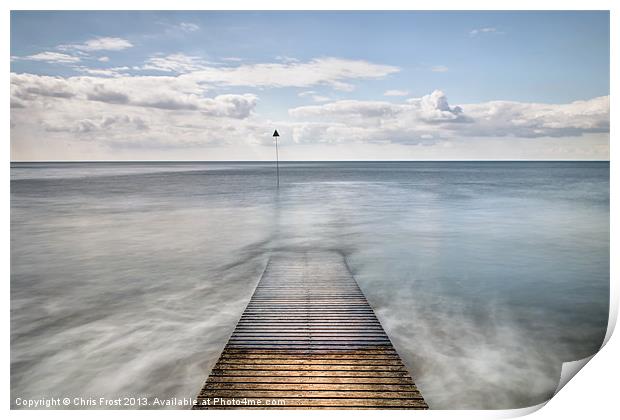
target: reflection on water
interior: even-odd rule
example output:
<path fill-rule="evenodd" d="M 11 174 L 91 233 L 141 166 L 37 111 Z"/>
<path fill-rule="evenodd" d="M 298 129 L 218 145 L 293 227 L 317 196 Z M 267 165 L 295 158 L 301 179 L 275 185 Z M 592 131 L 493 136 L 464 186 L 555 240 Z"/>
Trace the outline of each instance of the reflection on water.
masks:
<path fill-rule="evenodd" d="M 449 163 L 290 163 L 281 166 L 281 189 L 275 190 L 272 165 L 232 163 L 12 164 L 11 176 L 11 399 L 61 396 L 108 397 L 127 396 L 192 397 L 198 392 L 250 297 L 271 252 L 278 250 L 330 249 L 342 252 L 396 347 L 413 374 L 431 408 L 515 408 L 539 403 L 551 396 L 559 378 L 561 362 L 585 357 L 599 348 L 606 330 L 609 290 L 609 163 L 508 162 L 494 163 L 455 162 Z"/>

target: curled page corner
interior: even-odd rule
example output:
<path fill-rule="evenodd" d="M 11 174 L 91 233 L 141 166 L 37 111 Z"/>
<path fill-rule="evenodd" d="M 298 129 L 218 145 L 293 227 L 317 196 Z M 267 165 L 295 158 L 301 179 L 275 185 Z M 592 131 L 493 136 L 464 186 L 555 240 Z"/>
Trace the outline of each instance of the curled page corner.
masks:
<path fill-rule="evenodd" d="M 615 329 L 617 319 L 618 311 L 617 299 L 616 298 L 618 291 L 613 289 L 613 286 L 611 292 L 611 300 L 609 310 L 609 316 L 607 330 L 601 346 L 597 352 L 585 358 L 573 361 L 565 362 L 563 363 L 559 382 L 554 393 L 554 396 L 595 356 L 595 355 L 605 347 L 612 335 Z"/>
<path fill-rule="evenodd" d="M 520 408 L 516 409 L 506 410 L 502 410 L 502 413 L 499 418 L 512 418 L 523 417 L 531 414 L 537 411 L 546 405 L 550 401 L 548 400 L 541 403 L 527 407 Z"/>
<path fill-rule="evenodd" d="M 582 359 L 566 362 L 563 363 L 559 382 L 553 395 L 551 398 L 539 404 L 527 407 L 517 409 L 505 410 L 501 410 L 497 418 L 511 418 L 522 417 L 533 413 L 544 407 L 590 360 L 594 357 L 596 353 L 592 355 Z"/>
<path fill-rule="evenodd" d="M 541 403 L 532 406 L 515 409 L 503 410 L 499 410 L 497 418 L 513 418 L 522 417 L 533 413 L 539 410 L 545 406 L 594 356 L 597 353 L 582 359 L 563 363 L 559 382 L 553 395 L 551 398 Z"/>
<path fill-rule="evenodd" d="M 592 355 L 585 358 L 573 361 L 563 363 L 561 373 L 560 379 L 557 387 L 554 393 L 554 396 L 584 367 L 594 356 L 596 353 Z"/>
<path fill-rule="evenodd" d="M 620 300 L 620 292 L 611 282 L 610 287 L 610 299 L 609 314 L 607 330 L 602 344 L 601 349 L 605 346 L 611 337 L 615 329 L 616 324 L 618 315 L 618 303 Z"/>

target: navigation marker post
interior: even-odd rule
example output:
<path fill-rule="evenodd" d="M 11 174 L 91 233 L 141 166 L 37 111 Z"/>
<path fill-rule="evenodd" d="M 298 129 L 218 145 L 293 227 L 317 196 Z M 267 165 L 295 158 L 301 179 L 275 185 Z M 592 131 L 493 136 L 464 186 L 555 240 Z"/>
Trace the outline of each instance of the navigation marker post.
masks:
<path fill-rule="evenodd" d="M 273 134 L 274 139 L 275 137 L 276 151 L 276 159 L 277 179 L 277 188 L 279 188 L 279 163 L 278 144 L 278 137 L 280 136 L 277 130 L 278 129 L 276 129 Z"/>

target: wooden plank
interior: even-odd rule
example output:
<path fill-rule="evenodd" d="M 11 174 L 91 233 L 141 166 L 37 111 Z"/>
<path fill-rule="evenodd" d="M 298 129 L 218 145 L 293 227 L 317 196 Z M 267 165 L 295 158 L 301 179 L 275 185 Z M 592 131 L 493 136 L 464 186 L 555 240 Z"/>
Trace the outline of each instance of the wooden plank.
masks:
<path fill-rule="evenodd" d="M 257 376 L 280 377 L 296 377 L 300 376 L 309 377 L 362 377 L 366 378 L 385 377 L 399 377 L 408 376 L 407 371 L 396 371 L 384 370 L 370 371 L 348 370 L 283 370 L 254 370 L 228 369 L 224 370 L 218 369 L 213 369 L 210 376 L 246 376 L 250 375 Z"/>
<path fill-rule="evenodd" d="M 267 354 L 253 353 L 250 358 L 246 354 L 226 353 L 222 353 L 219 361 L 229 360 L 233 361 L 242 359 L 244 363 L 262 363 L 262 359 L 278 360 L 282 363 L 336 363 L 353 364 L 377 362 L 378 363 L 388 361 L 398 363 L 402 363 L 397 355 L 385 354 L 373 354 L 361 356 L 357 356 L 348 354 L 341 355 L 325 354 L 319 354 L 311 358 L 307 355 L 301 354 Z"/>
<path fill-rule="evenodd" d="M 254 293 L 221 355 L 199 394 L 194 409 L 427 409 L 427 405 L 353 277 L 350 273 L 342 256 L 335 253 L 305 253 L 274 256 L 270 260 Z"/>
<path fill-rule="evenodd" d="M 326 384 L 318 383 L 273 383 L 245 382 L 241 383 L 235 382 L 207 382 L 202 390 L 218 390 L 222 389 L 231 390 L 237 389 L 244 390 L 320 390 L 347 391 L 353 392 L 362 391 L 377 391 L 419 392 L 415 386 L 407 384 L 354 384 L 332 383 Z"/>
<path fill-rule="evenodd" d="M 293 366 L 298 365 L 314 366 L 315 365 L 330 365 L 337 366 L 341 365 L 348 366 L 369 366 L 373 365 L 380 366 L 403 366 L 401 361 L 397 358 L 375 358 L 347 359 L 334 359 L 324 358 L 320 359 L 282 358 L 267 356 L 262 358 L 255 357 L 251 358 L 239 358 L 223 357 L 217 362 L 222 364 L 233 365 L 241 364 L 248 365 L 276 364 Z"/>
<path fill-rule="evenodd" d="M 264 363 L 260 364 L 252 363 L 230 363 L 219 361 L 213 369 L 228 370 L 274 371 L 314 371 L 354 371 L 358 372 L 373 371 L 406 371 L 403 365 L 384 364 L 380 365 L 356 365 L 334 364 L 311 364 L 307 365 L 301 364 L 272 364 Z"/>
<path fill-rule="evenodd" d="M 249 376 L 210 376 L 205 383 L 259 383 L 282 384 L 322 384 L 326 386 L 333 384 L 397 384 L 401 385 L 406 384 L 413 384 L 412 378 L 406 376 L 398 377 L 375 377 L 371 378 L 363 377 L 314 377 L 310 376 L 300 377 L 264 377 L 248 375 Z"/>
<path fill-rule="evenodd" d="M 198 398 L 206 398 L 213 393 L 217 393 L 219 398 L 280 398 L 284 399 L 299 398 L 312 398 L 317 399 L 334 398 L 354 398 L 359 399 L 363 398 L 372 399 L 378 398 L 385 399 L 414 399 L 418 400 L 422 398 L 419 392 L 395 391 L 354 391 L 348 390 L 344 391 L 328 390 L 324 390 L 272 389 L 268 390 L 252 389 L 206 389 L 200 394 Z"/>

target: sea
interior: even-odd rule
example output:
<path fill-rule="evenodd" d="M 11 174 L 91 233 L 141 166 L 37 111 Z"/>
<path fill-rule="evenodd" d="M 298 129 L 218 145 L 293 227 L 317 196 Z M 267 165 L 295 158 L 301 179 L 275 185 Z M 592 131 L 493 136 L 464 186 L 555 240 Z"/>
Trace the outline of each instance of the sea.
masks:
<path fill-rule="evenodd" d="M 545 402 L 555 393 L 563 363 L 595 354 L 603 342 L 608 322 L 610 266 L 609 162 L 467 162 L 281 162 L 278 187 L 272 162 L 155 162 L 11 163 L 10 219 L 10 317 L 11 407 L 24 408 L 15 401 L 65 398 L 91 400 L 123 398 L 140 398 L 181 401 L 193 398 L 200 390 L 250 298 L 270 256 L 279 252 L 331 251 L 342 254 L 431 409 L 516 409 Z M 144 408 L 134 403 L 122 408 Z M 166 408 L 183 408 L 182 403 Z"/>

